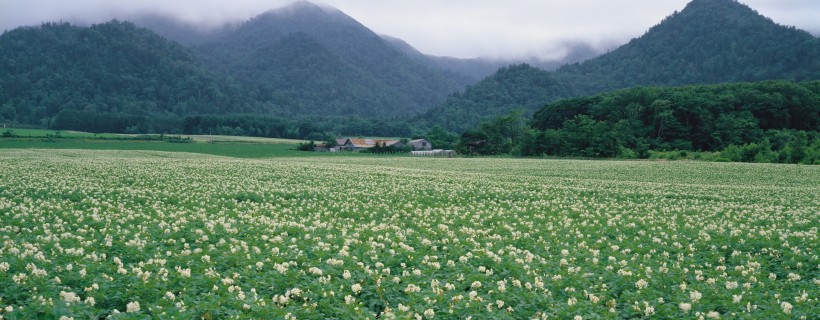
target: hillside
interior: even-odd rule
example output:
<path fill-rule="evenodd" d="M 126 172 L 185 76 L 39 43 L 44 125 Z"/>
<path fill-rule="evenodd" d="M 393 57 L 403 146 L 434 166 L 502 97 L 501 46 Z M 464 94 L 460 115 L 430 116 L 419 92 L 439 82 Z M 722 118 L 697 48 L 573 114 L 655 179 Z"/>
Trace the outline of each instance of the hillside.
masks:
<path fill-rule="evenodd" d="M 543 105 L 543 97 L 550 97 L 561 98 L 566 97 L 569 90 L 554 73 L 544 71 L 525 64 L 501 68 L 495 74 L 476 84 L 469 87 L 462 93 L 457 93 L 451 96 L 440 106 L 425 113 L 422 119 L 430 121 L 422 125 L 428 126 L 439 125 L 451 130 L 462 131 L 474 127 L 482 121 L 493 116 L 505 114 L 516 108 L 521 108 L 527 110 L 535 110 Z"/>
<path fill-rule="evenodd" d="M 767 138 L 774 149 L 781 149 L 791 140 L 803 135 L 795 132 L 807 132 L 813 137 L 820 129 L 820 80 L 798 83 L 782 80 L 760 82 L 668 87 L 636 87 L 590 96 L 560 100 L 546 105 L 535 113 L 532 125 L 539 133 L 531 142 L 529 153 L 593 157 L 614 157 L 625 151 L 646 158 L 648 150 L 720 151 L 732 145 L 761 143 Z M 814 141 L 804 141 L 801 143 L 810 145 Z"/>
<path fill-rule="evenodd" d="M 57 121 L 73 121 L 93 117 L 109 127 L 89 128 L 73 127 L 91 131 L 123 132 L 125 126 L 145 122 L 138 119 L 150 116 L 187 115 L 209 113 L 244 112 L 261 112 L 236 84 L 205 69 L 188 49 L 132 24 L 115 21 L 85 28 L 66 24 L 48 23 L 38 27 L 20 28 L 0 34 L 0 119 L 17 123 L 50 125 Z"/>
<path fill-rule="evenodd" d="M 674 85 L 756 81 L 769 79 L 804 80 L 820 79 L 820 40 L 801 30 L 779 25 L 744 5 L 732 0 L 694 0 L 680 12 L 669 16 L 642 36 L 605 55 L 580 63 L 565 66 L 553 73 L 541 71 L 524 66 L 503 70 L 460 93 L 453 95 L 443 104 L 429 111 L 417 120 L 422 123 L 439 123 L 448 125 L 448 129 L 460 131 L 477 126 L 480 120 L 506 113 L 515 108 L 524 108 L 530 112 L 549 102 L 562 98 L 586 95 L 638 85 Z M 543 88 L 544 83 L 559 86 L 556 88 Z"/>
<path fill-rule="evenodd" d="M 463 88 L 470 80 L 451 72 L 447 72 L 418 60 L 413 59 L 355 20 L 336 9 L 320 6 L 304 1 L 257 16 L 216 40 L 194 47 L 195 51 L 212 67 L 258 88 L 260 92 L 271 93 L 262 100 L 289 101 L 293 104 L 292 113 L 332 115 L 357 115 L 374 118 L 379 117 L 410 116 L 424 111 L 444 100 L 448 94 Z"/>

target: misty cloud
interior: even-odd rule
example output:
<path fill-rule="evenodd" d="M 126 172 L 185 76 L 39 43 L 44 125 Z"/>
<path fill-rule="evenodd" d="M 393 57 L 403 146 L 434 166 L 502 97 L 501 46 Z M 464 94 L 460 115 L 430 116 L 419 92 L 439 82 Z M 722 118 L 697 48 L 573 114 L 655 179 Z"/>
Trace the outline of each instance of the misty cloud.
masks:
<path fill-rule="evenodd" d="M 648 29 L 676 10 L 681 11 L 689 0 L 633 0 L 611 1 L 589 0 L 456 0 L 450 1 L 428 0 L 403 1 L 339 0 L 314 1 L 336 7 L 376 32 L 401 38 L 422 52 L 435 55 L 467 58 L 480 56 L 504 58 L 536 57 L 548 60 L 571 54 L 578 49 L 604 51 L 641 35 Z M 215 0 L 142 0 L 122 1 L 100 0 L 0 0 L 0 30 L 6 30 L 25 25 L 36 25 L 50 21 L 65 21 L 85 23 L 99 23 L 115 18 L 123 19 L 143 14 L 169 15 L 195 25 L 209 27 L 248 19 L 263 12 L 290 4 L 292 0 L 249 0 L 237 1 Z M 792 25 L 816 34 L 820 33 L 820 19 L 815 19 L 820 11 L 820 0 L 746 0 L 742 2 L 781 24 Z"/>

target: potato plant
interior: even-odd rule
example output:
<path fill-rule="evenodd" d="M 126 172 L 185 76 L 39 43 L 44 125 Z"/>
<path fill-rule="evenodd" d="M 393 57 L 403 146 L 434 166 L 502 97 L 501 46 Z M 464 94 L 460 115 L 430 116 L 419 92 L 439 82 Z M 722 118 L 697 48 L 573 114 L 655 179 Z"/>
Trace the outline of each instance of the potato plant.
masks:
<path fill-rule="evenodd" d="M 75 318 L 149 319 L 153 318 L 364 319 L 572 319 L 683 318 L 811 319 L 820 314 L 820 271 L 818 231 L 820 216 L 820 166 L 682 162 L 491 159 L 366 158 L 285 158 L 252 160 L 179 153 L 137 151 L 3 150 L 0 161 L 0 319 Z"/>

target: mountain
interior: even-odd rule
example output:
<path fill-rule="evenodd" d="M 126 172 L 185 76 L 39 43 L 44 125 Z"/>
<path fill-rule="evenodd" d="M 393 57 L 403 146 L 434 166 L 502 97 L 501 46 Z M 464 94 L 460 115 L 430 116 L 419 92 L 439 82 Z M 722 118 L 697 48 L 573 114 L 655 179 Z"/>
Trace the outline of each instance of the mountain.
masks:
<path fill-rule="evenodd" d="M 215 40 L 193 47 L 194 51 L 211 67 L 255 87 L 265 100 L 288 101 L 293 105 L 288 112 L 295 114 L 339 115 L 356 115 L 373 118 L 380 117 L 412 116 L 424 111 L 444 100 L 448 94 L 463 88 L 470 80 L 465 77 L 443 70 L 423 61 L 413 59 L 355 20 L 339 10 L 302 1 L 255 17 Z"/>
<path fill-rule="evenodd" d="M 65 23 L 47 23 L 37 27 L 24 27 L 5 32 L 0 37 L 0 118 L 17 123 L 40 124 L 93 115 L 111 115 L 111 123 L 126 117 L 143 117 L 149 115 L 182 115 L 236 112 L 261 112 L 236 83 L 206 70 L 191 51 L 174 42 L 165 39 L 146 29 L 139 28 L 130 23 L 114 21 L 87 27 L 78 27 Z M 102 130 L 124 131 L 119 128 L 98 128 Z"/>
<path fill-rule="evenodd" d="M 734 0 L 694 0 L 687 5 L 684 10 L 668 17 L 641 37 L 608 54 L 583 64 L 565 66 L 559 71 L 571 78 L 581 92 L 590 93 L 637 85 L 676 85 L 700 83 L 749 82 L 772 79 L 784 79 L 797 80 L 820 79 L 820 40 L 805 31 L 779 25 L 748 7 Z"/>
<path fill-rule="evenodd" d="M 779 25 L 735 0 L 693 0 L 680 12 L 669 16 L 642 36 L 600 57 L 575 64 L 567 65 L 554 72 L 540 71 L 528 65 L 505 69 L 460 93 L 454 94 L 444 103 L 421 116 L 418 121 L 429 124 L 439 123 L 448 124 L 448 129 L 462 131 L 478 125 L 478 121 L 505 113 L 516 108 L 523 108 L 531 112 L 555 99 L 587 95 L 639 85 L 660 85 L 664 86 L 732 82 L 747 82 L 771 79 L 802 80 L 820 79 L 820 40 L 802 30 Z M 543 88 L 544 84 L 559 86 L 556 88 Z"/>
<path fill-rule="evenodd" d="M 468 87 L 464 92 L 451 95 L 441 106 L 432 109 L 425 113 L 420 119 L 429 121 L 421 126 L 439 125 L 448 129 L 460 132 L 475 127 L 482 121 L 498 115 L 505 114 L 516 108 L 521 108 L 527 110 L 535 110 L 543 106 L 545 97 L 565 98 L 570 90 L 560 79 L 556 73 L 544 71 L 526 64 L 522 64 L 501 68 L 494 74 L 478 83 Z"/>

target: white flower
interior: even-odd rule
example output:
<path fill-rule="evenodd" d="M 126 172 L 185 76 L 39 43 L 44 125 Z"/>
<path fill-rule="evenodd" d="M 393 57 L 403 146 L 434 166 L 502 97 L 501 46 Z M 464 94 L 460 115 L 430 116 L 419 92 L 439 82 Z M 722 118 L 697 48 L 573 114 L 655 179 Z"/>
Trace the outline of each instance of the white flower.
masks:
<path fill-rule="evenodd" d="M 720 313 L 716 311 L 711 311 L 707 313 L 706 317 L 709 318 L 716 319 L 720 318 Z"/>
<path fill-rule="evenodd" d="M 424 316 L 429 319 L 431 319 L 435 317 L 435 313 L 433 309 L 428 309 L 424 311 Z"/>
<path fill-rule="evenodd" d="M 655 313 L 655 308 L 647 304 L 645 307 L 644 313 L 647 318 Z"/>
<path fill-rule="evenodd" d="M 694 291 L 690 292 L 690 297 L 693 302 L 697 302 L 702 298 L 702 294 L 698 291 Z"/>
<path fill-rule="evenodd" d="M 131 313 L 140 311 L 140 306 L 138 302 L 134 301 L 127 304 L 126 308 L 126 312 Z"/>
<path fill-rule="evenodd" d="M 635 284 L 638 289 L 639 290 L 644 289 L 648 287 L 648 283 L 646 280 L 642 279 L 639 280 L 635 283 L 637 284 Z"/>
<path fill-rule="evenodd" d="M 79 296 L 76 293 L 72 292 L 68 292 L 62 291 L 59 293 L 59 297 L 64 301 L 68 303 L 71 303 L 78 302 L 81 300 Z"/>
<path fill-rule="evenodd" d="M 678 305 L 682 312 L 687 313 L 691 310 L 692 306 L 690 303 L 681 303 Z"/>
<path fill-rule="evenodd" d="M 351 286 L 351 290 L 355 293 L 357 294 L 361 293 L 362 287 L 360 284 L 356 283 Z"/>
<path fill-rule="evenodd" d="M 793 306 L 788 302 L 783 301 L 780 305 L 784 313 L 789 314 L 790 314 L 793 308 Z"/>

